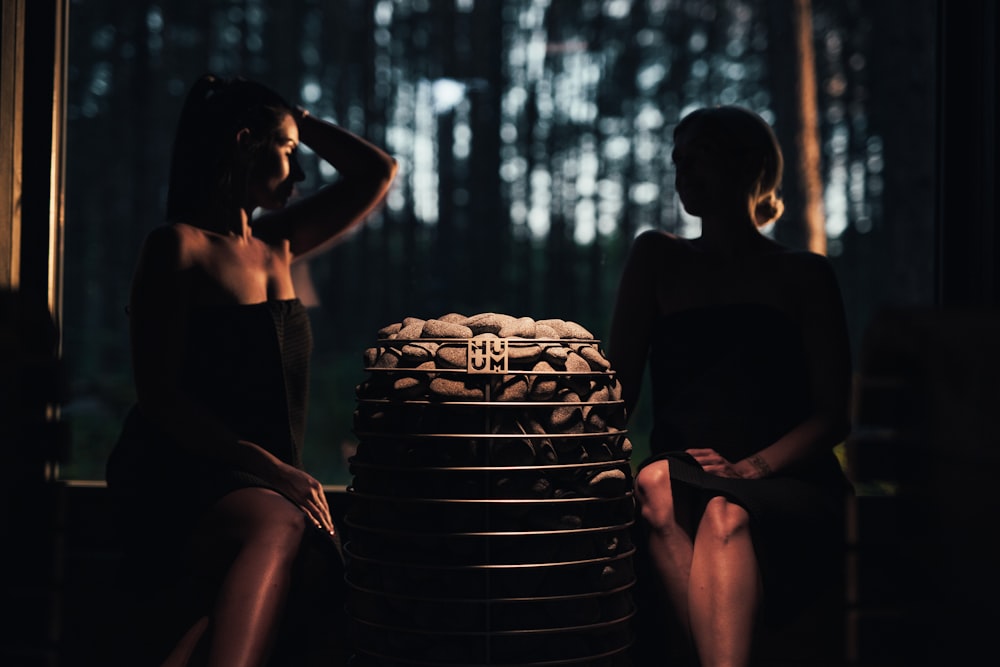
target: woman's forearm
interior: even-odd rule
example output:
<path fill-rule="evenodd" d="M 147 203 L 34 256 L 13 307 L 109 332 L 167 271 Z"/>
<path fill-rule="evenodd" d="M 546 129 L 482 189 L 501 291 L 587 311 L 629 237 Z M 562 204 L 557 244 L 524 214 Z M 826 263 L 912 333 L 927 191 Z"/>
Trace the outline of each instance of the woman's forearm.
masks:
<path fill-rule="evenodd" d="M 840 443 L 847 436 L 847 424 L 835 423 L 832 419 L 818 415 L 806 419 L 771 445 L 734 464 L 741 477 L 753 479 L 771 476 L 790 466 L 819 452 L 830 449 Z"/>
<path fill-rule="evenodd" d="M 300 112 L 298 122 L 301 141 L 337 170 L 339 177 L 337 181 L 291 204 L 283 210 L 261 217 L 255 224 L 255 234 L 271 242 L 287 239 L 295 259 L 311 256 L 327 248 L 345 233 L 368 217 L 385 197 L 398 170 L 396 160 L 380 148 L 335 124 L 315 117 L 305 112 Z"/>
<path fill-rule="evenodd" d="M 380 148 L 340 126 L 312 115 L 307 111 L 301 109 L 296 112 L 296 118 L 299 128 L 301 142 L 305 144 L 321 158 L 330 164 L 344 177 L 366 177 L 378 180 L 390 180 L 396 171 L 396 160 Z"/>

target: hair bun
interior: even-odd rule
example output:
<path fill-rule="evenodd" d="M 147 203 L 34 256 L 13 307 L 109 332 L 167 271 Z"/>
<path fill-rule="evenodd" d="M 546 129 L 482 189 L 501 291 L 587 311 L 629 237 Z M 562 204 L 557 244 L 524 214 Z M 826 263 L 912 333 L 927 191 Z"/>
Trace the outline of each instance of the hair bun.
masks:
<path fill-rule="evenodd" d="M 773 191 L 768 193 L 758 200 L 755 206 L 754 211 L 755 222 L 759 228 L 777 220 L 784 213 L 784 203 Z"/>

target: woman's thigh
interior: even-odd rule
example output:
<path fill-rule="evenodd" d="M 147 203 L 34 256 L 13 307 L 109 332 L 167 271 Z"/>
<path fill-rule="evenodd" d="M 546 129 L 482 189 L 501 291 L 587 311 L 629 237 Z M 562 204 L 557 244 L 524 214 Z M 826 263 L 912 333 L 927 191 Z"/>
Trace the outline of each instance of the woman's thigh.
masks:
<path fill-rule="evenodd" d="M 194 564 L 207 571 L 218 571 L 227 567 L 240 550 L 253 545 L 264 545 L 293 555 L 299 548 L 306 525 L 306 518 L 302 511 L 282 495 L 270 489 L 259 487 L 249 487 L 232 491 L 218 500 L 202 518 L 193 534 L 189 554 Z"/>

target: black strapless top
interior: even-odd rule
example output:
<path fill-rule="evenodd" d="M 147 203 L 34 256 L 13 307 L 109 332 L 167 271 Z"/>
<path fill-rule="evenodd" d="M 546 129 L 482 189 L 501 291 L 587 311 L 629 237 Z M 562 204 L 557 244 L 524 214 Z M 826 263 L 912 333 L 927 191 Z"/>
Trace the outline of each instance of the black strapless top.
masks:
<path fill-rule="evenodd" d="M 683 311 L 658 318 L 650 356 L 654 417 L 653 452 L 701 447 L 714 448 L 731 461 L 737 461 L 771 444 L 806 417 L 810 409 L 809 384 L 805 352 L 797 324 L 777 308 L 759 304 L 731 304 Z"/>
<path fill-rule="evenodd" d="M 822 451 L 767 478 L 752 480 L 725 478 L 706 473 L 684 449 L 709 447 L 733 463 L 770 445 L 808 416 L 811 406 L 807 360 L 799 326 L 784 311 L 762 304 L 732 304 L 681 311 L 658 319 L 652 340 L 650 363 L 653 392 L 654 425 L 650 444 L 651 456 L 643 465 L 662 458 L 669 459 L 674 493 L 688 493 L 703 503 L 713 496 L 723 495 L 749 511 L 754 546 L 765 587 L 765 615 L 770 620 L 780 619 L 801 606 L 804 600 L 828 583 L 839 566 L 844 536 L 844 498 L 852 491 L 832 450 Z"/>
<path fill-rule="evenodd" d="M 220 420 L 242 438 L 256 443 L 287 463 L 301 467 L 301 451 L 305 427 L 312 337 L 307 310 L 297 298 L 257 303 L 194 307 L 191 312 L 181 370 L 181 387 L 199 407 Z M 112 490 L 125 494 L 171 489 L 183 496 L 186 489 L 200 500 L 179 503 L 178 508 L 211 502 L 228 491 L 243 486 L 267 486 L 263 482 L 239 470 L 231 469 L 179 447 L 166 432 L 134 406 L 130 411 L 107 466 L 107 481 Z"/>
<path fill-rule="evenodd" d="M 181 386 L 198 404 L 219 418 L 239 435 L 264 447 L 286 462 L 300 466 L 308 395 L 308 372 L 312 341 L 307 311 L 299 300 L 274 300 L 256 304 L 200 307 L 194 309 L 188 335 Z"/>

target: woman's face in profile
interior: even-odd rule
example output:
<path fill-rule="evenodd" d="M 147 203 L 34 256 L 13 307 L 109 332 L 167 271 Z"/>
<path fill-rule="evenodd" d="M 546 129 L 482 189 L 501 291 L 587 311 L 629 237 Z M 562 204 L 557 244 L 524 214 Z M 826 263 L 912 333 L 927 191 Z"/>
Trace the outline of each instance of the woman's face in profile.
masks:
<path fill-rule="evenodd" d="M 299 136 L 297 124 L 291 115 L 286 114 L 274 135 L 274 139 L 265 146 L 251 167 L 248 189 L 248 194 L 252 205 L 270 210 L 283 207 L 292 195 L 295 183 L 303 179 L 304 175 L 297 159 L 297 150 L 299 143 Z"/>
<path fill-rule="evenodd" d="M 716 210 L 733 188 L 726 182 L 733 178 L 734 162 L 718 139 L 707 132 L 703 123 L 697 122 L 676 136 L 672 159 L 675 165 L 675 188 L 686 211 L 693 216 L 701 216 Z"/>

